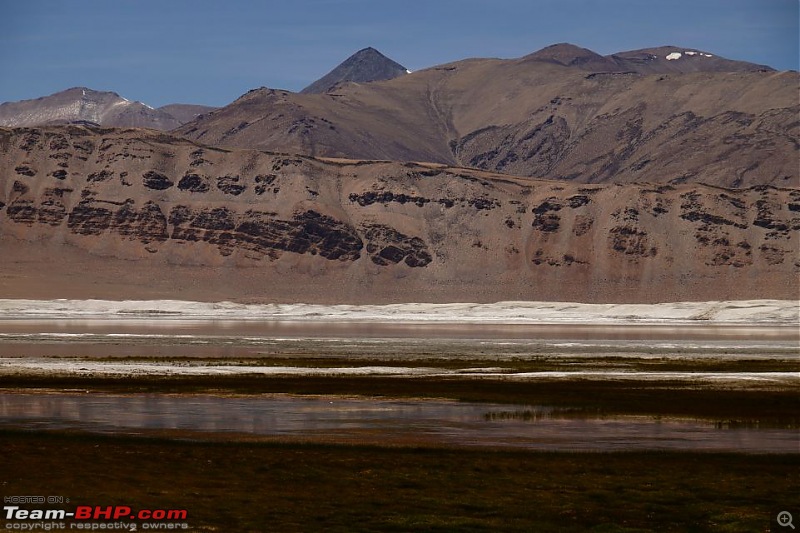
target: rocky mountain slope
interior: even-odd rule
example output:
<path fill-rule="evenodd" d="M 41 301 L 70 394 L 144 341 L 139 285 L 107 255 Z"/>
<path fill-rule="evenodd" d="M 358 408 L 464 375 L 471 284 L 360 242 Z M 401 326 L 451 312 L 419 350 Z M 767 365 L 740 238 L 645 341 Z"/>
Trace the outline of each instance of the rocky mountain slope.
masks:
<path fill-rule="evenodd" d="M 446 165 L 325 159 L 203 146 L 174 136 L 150 131 L 63 126 L 47 128 L 0 129 L 0 292 L 6 296 L 140 298 L 166 293 L 181 299 L 332 302 L 549 300 L 599 302 L 640 302 L 797 297 L 797 277 L 800 270 L 800 190 L 763 185 L 735 190 L 696 184 L 585 184 L 538 180 Z"/>
<path fill-rule="evenodd" d="M 170 130 L 196 119 L 201 115 L 213 111 L 215 107 L 189 104 L 172 104 L 155 109 L 143 103 L 129 100 L 114 92 L 98 91 L 83 87 L 76 87 L 44 97 L 28 100 L 0 104 L 0 126 L 9 127 L 20 127 L 75 123 L 90 124 L 108 127 L 134 127 L 161 130 Z"/>
<path fill-rule="evenodd" d="M 704 51 L 671 47 L 653 48 L 604 56 L 564 43 L 515 60 L 473 59 L 437 66 L 387 81 L 340 85 L 326 94 L 299 94 L 263 88 L 248 92 L 230 105 L 179 128 L 176 132 L 196 141 L 215 146 L 250 148 L 318 156 L 429 162 L 477 168 L 517 175 L 584 183 L 701 183 L 730 187 L 747 187 L 760 184 L 797 186 L 800 180 L 797 162 L 800 138 L 797 72 L 776 72 L 764 66 L 728 60 Z"/>
<path fill-rule="evenodd" d="M 367 82 L 387 80 L 402 76 L 410 72 L 403 66 L 387 57 L 372 47 L 368 47 L 359 51 L 352 55 L 324 76 L 303 89 L 300 93 L 309 94 L 327 93 L 340 84 L 350 82 Z"/>
<path fill-rule="evenodd" d="M 0 126 L 15 127 L 79 122 L 108 126 L 135 127 L 169 130 L 177 127 L 184 123 L 164 111 L 152 108 L 140 102 L 130 101 L 113 92 L 97 91 L 83 87 L 76 87 L 41 98 L 0 104 Z"/>

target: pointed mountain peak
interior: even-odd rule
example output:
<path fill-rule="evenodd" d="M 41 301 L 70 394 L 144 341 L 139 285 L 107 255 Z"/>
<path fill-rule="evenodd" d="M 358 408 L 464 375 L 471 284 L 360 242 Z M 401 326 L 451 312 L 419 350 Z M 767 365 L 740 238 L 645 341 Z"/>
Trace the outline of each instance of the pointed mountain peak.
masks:
<path fill-rule="evenodd" d="M 345 82 L 368 82 L 392 79 L 410 72 L 405 67 L 387 57 L 376 49 L 371 47 L 367 47 L 356 52 L 323 77 L 313 83 L 300 92 L 306 94 L 327 92 L 338 84 Z"/>
<path fill-rule="evenodd" d="M 386 57 L 376 49 L 372 47 L 367 47 L 360 50 L 351 56 L 351 57 L 368 54 L 376 54 L 382 57 Z"/>

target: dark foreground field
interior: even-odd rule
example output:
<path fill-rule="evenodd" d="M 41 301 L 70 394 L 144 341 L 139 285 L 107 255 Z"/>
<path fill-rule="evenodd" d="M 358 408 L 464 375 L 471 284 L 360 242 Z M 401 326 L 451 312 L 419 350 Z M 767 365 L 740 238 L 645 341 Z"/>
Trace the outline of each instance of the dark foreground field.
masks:
<path fill-rule="evenodd" d="M 191 529 L 231 532 L 266 531 L 768 531 L 776 512 L 790 506 L 800 492 L 800 455 L 756 455 L 693 453 L 544 453 L 471 449 L 357 446 L 282 442 L 237 442 L 5 430 L 0 432 L 0 452 L 3 456 L 2 479 L 3 495 L 63 495 L 71 500 L 65 508 L 76 505 L 126 505 L 136 509 L 187 509 Z"/>

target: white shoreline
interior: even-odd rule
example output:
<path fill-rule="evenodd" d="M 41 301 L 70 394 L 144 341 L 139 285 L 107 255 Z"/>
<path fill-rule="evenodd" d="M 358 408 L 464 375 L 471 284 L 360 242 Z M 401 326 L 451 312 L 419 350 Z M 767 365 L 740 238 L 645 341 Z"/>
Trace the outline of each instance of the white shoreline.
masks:
<path fill-rule="evenodd" d="M 324 368 L 285 366 L 270 367 L 242 365 L 218 365 L 160 363 L 75 361 L 69 360 L 0 358 L 0 376 L 18 375 L 77 376 L 209 376 L 232 375 L 295 376 L 303 377 L 320 376 L 336 377 L 361 376 L 407 378 L 421 377 L 432 378 L 485 378 L 529 381 L 546 380 L 603 380 L 626 381 L 632 380 L 653 381 L 686 381 L 698 383 L 759 383 L 795 387 L 800 385 L 800 375 L 796 372 L 718 372 L 696 371 L 637 371 L 603 370 L 549 371 L 521 372 L 494 367 L 450 369 L 427 367 L 389 366 L 329 367 Z"/>
<path fill-rule="evenodd" d="M 439 304 L 411 303 L 375 305 L 261 304 L 244 304 L 229 302 L 210 303 L 175 300 L 112 301 L 108 300 L 44 300 L 0 299 L 0 320 L 38 320 L 59 319 L 128 320 L 143 319 L 163 321 L 184 320 L 298 321 L 303 322 L 382 322 L 435 323 L 630 325 L 705 325 L 800 326 L 800 300 L 756 300 L 660 303 L 656 304 L 587 304 L 583 303 L 506 301 L 488 304 L 464 303 Z"/>

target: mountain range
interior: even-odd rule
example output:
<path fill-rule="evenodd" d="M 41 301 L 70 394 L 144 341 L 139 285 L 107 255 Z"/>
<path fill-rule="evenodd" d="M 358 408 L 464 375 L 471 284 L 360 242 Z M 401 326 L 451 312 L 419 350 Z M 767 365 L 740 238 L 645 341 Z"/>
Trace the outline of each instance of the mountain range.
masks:
<path fill-rule="evenodd" d="M 94 102 L 71 113 L 30 108 L 25 113 L 47 126 L 0 128 L 0 293 L 6 297 L 223 300 L 339 303 L 351 302 L 547 300 L 601 302 L 644 302 L 798 297 L 800 214 L 798 74 L 725 59 L 694 49 L 666 47 L 603 56 L 571 45 L 555 45 L 518 59 L 469 59 L 373 82 L 339 78 L 328 92 L 300 94 L 262 87 L 217 110 L 181 105 L 155 110 L 112 94 L 73 88 L 63 101 Z M 141 129 L 134 118 L 145 116 L 187 122 L 170 132 Z M 130 126 L 97 126 L 111 120 L 134 120 Z"/>
<path fill-rule="evenodd" d="M 798 183 L 798 72 L 776 72 L 768 67 L 729 60 L 699 50 L 665 47 L 602 56 L 572 45 L 562 43 L 515 60 L 471 59 L 425 69 L 389 80 L 369 83 L 341 83 L 325 94 L 300 94 L 266 88 L 251 91 L 227 106 L 178 128 L 176 134 L 207 144 L 232 148 L 249 148 L 317 156 L 376 160 L 421 161 L 478 168 L 517 175 L 589 183 L 613 182 L 704 183 L 735 187 L 766 183 L 785 185 Z"/>
<path fill-rule="evenodd" d="M 0 126 L 11 127 L 80 123 L 101 126 L 134 127 L 162 130 L 171 130 L 185 123 L 196 119 L 202 114 L 217 109 L 208 106 L 173 104 L 156 109 L 137 101 L 131 101 L 114 92 L 93 90 L 85 87 L 75 87 L 47 96 L 34 99 L 0 104 Z"/>
<path fill-rule="evenodd" d="M 99 126 L 135 127 L 169 131 L 216 109 L 215 107 L 191 104 L 170 104 L 156 109 L 141 102 L 129 100 L 112 91 L 99 91 L 84 87 L 75 87 L 46 96 L 33 99 L 0 104 L 0 127 L 38 126 L 58 124 L 93 124 Z M 368 47 L 353 54 L 327 74 L 300 91 L 305 94 L 323 93 L 342 83 L 387 80 L 410 72 L 403 66 L 388 58 L 372 47 Z"/>

